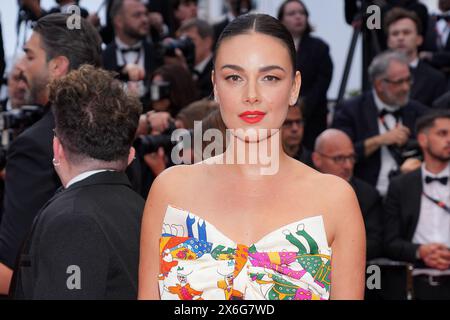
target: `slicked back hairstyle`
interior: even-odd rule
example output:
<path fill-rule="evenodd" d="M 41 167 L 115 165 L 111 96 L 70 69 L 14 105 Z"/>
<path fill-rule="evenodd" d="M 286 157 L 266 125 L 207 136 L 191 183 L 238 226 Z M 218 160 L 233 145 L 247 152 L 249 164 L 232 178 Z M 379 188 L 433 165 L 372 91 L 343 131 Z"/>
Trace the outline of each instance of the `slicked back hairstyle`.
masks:
<path fill-rule="evenodd" d="M 229 23 L 220 36 L 217 42 L 215 51 L 214 62 L 215 64 L 216 57 L 222 43 L 224 41 L 235 36 L 249 34 L 253 32 L 260 33 L 278 39 L 287 49 L 292 63 L 293 75 L 296 73 L 296 51 L 292 36 L 283 24 L 278 20 L 270 15 L 262 14 L 246 14 L 238 17 L 230 23 Z"/>
<path fill-rule="evenodd" d="M 56 13 L 45 16 L 37 21 L 33 28 L 34 32 L 38 33 L 41 37 L 43 48 L 46 51 L 47 61 L 59 56 L 65 56 L 69 61 L 69 70 L 73 70 L 78 68 L 84 64 L 89 64 L 98 67 L 102 66 L 101 55 L 102 57 L 101 43 L 101 39 L 96 29 L 86 20 L 80 17 L 81 21 L 81 29 L 68 29 L 67 22 L 70 15 L 60 13 Z"/>

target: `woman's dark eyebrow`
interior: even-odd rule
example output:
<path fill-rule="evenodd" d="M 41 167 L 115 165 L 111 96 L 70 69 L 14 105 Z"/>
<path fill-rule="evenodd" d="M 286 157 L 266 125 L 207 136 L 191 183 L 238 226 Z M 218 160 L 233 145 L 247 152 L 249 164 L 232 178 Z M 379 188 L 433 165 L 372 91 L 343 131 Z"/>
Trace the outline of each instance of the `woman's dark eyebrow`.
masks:
<path fill-rule="evenodd" d="M 270 66 L 266 66 L 259 69 L 261 73 L 262 72 L 265 72 L 275 70 L 280 70 L 284 72 L 286 72 L 285 69 L 277 65 L 268 65 Z"/>
<path fill-rule="evenodd" d="M 241 67 L 237 65 L 231 65 L 230 64 L 222 66 L 221 70 L 228 68 L 233 70 L 241 72 L 245 70 Z"/>
<path fill-rule="evenodd" d="M 273 70 L 280 70 L 284 72 L 286 72 L 285 69 L 277 65 L 268 65 L 270 66 L 266 66 L 259 69 L 260 72 L 265 72 Z M 231 65 L 227 64 L 229 65 L 225 65 L 221 68 L 222 70 L 228 68 L 236 71 L 243 72 L 244 70 L 243 68 L 237 65 Z"/>

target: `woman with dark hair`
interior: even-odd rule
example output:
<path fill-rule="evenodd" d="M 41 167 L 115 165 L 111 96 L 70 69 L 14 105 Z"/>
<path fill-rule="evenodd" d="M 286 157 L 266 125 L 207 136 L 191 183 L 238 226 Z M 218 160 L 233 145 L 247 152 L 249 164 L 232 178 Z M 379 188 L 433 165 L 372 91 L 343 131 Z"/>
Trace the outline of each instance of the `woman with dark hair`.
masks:
<path fill-rule="evenodd" d="M 342 180 L 333 176 L 323 175 L 288 156 L 282 148 L 280 130 L 286 117 L 289 106 L 296 104 L 301 84 L 300 72 L 295 70 L 295 48 L 290 34 L 278 20 L 267 15 L 258 14 L 238 17 L 226 27 L 218 41 L 212 77 L 214 92 L 230 140 L 225 152 L 191 166 L 178 166 L 168 169 L 158 176 L 151 188 L 147 201 L 141 231 L 141 249 L 139 279 L 139 299 L 284 299 L 362 299 L 364 290 L 365 250 L 365 232 L 360 210 L 353 189 Z"/>
<path fill-rule="evenodd" d="M 193 81 L 190 72 L 180 65 L 176 64 L 169 64 L 161 67 L 154 71 L 151 79 L 152 83 L 151 90 L 152 108 L 156 111 L 165 111 L 170 113 L 172 117 L 175 117 L 180 110 L 198 99 L 199 94 Z"/>
<path fill-rule="evenodd" d="M 314 143 L 317 136 L 327 128 L 327 92 L 332 79 L 333 67 L 328 45 L 322 40 L 310 35 L 313 30 L 309 21 L 309 13 L 303 2 L 299 0 L 287 0 L 281 6 L 278 13 L 278 18 L 286 27 L 293 37 L 296 48 L 297 56 L 296 70 L 300 70 L 302 75 L 303 83 L 300 95 L 303 98 L 305 106 L 304 112 L 305 124 L 303 144 L 310 150 L 314 149 Z"/>

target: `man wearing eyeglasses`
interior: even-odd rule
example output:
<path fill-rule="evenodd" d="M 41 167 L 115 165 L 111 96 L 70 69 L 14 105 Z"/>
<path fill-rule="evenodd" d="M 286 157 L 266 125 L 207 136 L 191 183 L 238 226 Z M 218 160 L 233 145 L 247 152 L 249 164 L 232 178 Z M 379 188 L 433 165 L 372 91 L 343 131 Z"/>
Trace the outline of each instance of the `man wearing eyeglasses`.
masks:
<path fill-rule="evenodd" d="M 369 73 L 373 89 L 360 95 L 337 106 L 332 126 L 347 133 L 353 142 L 358 160 L 354 169 L 355 175 L 375 187 L 383 197 L 386 194 L 391 177 L 399 173 L 406 160 L 418 155 L 417 141 L 415 139 L 415 123 L 418 118 L 429 111 L 427 107 L 409 98 L 412 80 L 408 60 L 403 54 L 396 52 L 386 52 L 375 57 L 370 66 Z"/>
<path fill-rule="evenodd" d="M 302 144 L 303 140 L 304 129 L 303 110 L 303 105 L 302 100 L 299 100 L 298 103 L 293 106 L 289 107 L 287 116 L 284 122 L 281 130 L 283 147 L 285 151 L 288 155 L 305 164 L 312 167 L 311 152 Z"/>
<path fill-rule="evenodd" d="M 355 191 L 363 215 L 366 228 L 367 260 L 375 259 L 381 255 L 381 240 L 382 242 L 381 228 L 382 208 L 381 199 L 376 189 L 367 183 L 353 176 L 353 171 L 356 160 L 355 150 L 352 142 L 348 136 L 342 131 L 335 129 L 328 129 L 316 138 L 315 149 L 312 155 L 312 160 L 316 169 L 323 173 L 335 175 L 340 177 L 350 183 Z"/>
<path fill-rule="evenodd" d="M 432 107 L 433 102 L 446 92 L 446 80 L 443 73 L 435 69 L 422 60 L 419 60 L 418 49 L 423 42 L 423 38 L 421 34 L 422 25 L 420 19 L 414 12 L 400 8 L 394 8 L 385 16 L 385 31 L 387 35 L 387 44 L 390 49 L 403 53 L 407 56 L 414 81 L 411 88 L 411 98 L 416 100 L 422 103 L 428 107 Z"/>

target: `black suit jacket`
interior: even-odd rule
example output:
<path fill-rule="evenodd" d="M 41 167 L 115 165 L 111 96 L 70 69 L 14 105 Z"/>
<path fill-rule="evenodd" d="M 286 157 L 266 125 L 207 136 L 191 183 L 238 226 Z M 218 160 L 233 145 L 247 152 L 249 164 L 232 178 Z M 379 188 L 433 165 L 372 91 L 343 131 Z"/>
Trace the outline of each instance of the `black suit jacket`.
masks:
<path fill-rule="evenodd" d="M 366 232 L 366 248 L 367 246 L 366 259 L 369 260 L 382 256 L 382 228 L 383 210 L 381 198 L 377 190 L 373 187 L 360 179 L 353 177 L 350 182 L 356 194 L 363 216 Z"/>
<path fill-rule="evenodd" d="M 154 70 L 162 64 L 161 57 L 158 56 L 155 48 L 153 44 L 148 42 L 144 40 L 143 43 L 144 51 L 144 55 L 145 77 L 144 81 L 146 85 L 147 89 L 149 89 L 148 83 L 151 75 Z M 118 65 L 116 50 L 118 48 L 114 40 L 106 48 L 102 53 L 103 61 L 103 65 L 104 69 L 114 71 L 119 73 L 121 80 L 128 80 L 120 73 L 124 65 Z M 144 111 L 148 111 L 148 108 L 150 104 L 150 91 L 148 90 L 147 94 L 140 98 L 144 108 Z"/>
<path fill-rule="evenodd" d="M 436 16 L 429 16 L 429 25 L 425 39 L 423 47 L 424 51 L 430 51 L 433 53 L 432 58 L 430 62 L 432 66 L 441 69 L 448 69 L 450 66 L 450 37 L 447 38 L 447 41 L 443 47 L 441 48 L 438 47 L 438 34 L 436 30 L 436 26 L 437 20 Z M 448 70 L 445 71 L 448 72 Z"/>
<path fill-rule="evenodd" d="M 211 75 L 213 68 L 213 59 L 211 58 L 210 60 L 203 71 L 199 75 L 198 73 L 197 86 L 198 88 L 202 98 L 207 97 L 209 98 L 213 93 L 213 87 L 211 79 Z"/>
<path fill-rule="evenodd" d="M 61 184 L 52 164 L 53 152 L 52 148 L 54 121 L 52 112 L 48 111 L 41 120 L 25 131 L 13 142 L 8 151 L 5 182 L 4 209 L 0 231 L 0 262 L 12 269 L 14 265 L 19 249 L 36 215 L 40 209 L 54 194 Z"/>
<path fill-rule="evenodd" d="M 384 205 L 385 210 L 384 227 L 384 246 L 386 255 L 391 259 L 399 261 L 404 261 L 413 263 L 417 262 L 416 257 L 416 252 L 419 245 L 411 243 L 418 223 L 420 213 L 422 188 L 422 176 L 421 169 L 400 176 L 395 178 L 391 181 Z"/>
<path fill-rule="evenodd" d="M 434 101 L 432 107 L 435 109 L 449 109 L 450 111 L 450 91 L 449 91 Z"/>
<path fill-rule="evenodd" d="M 343 102 L 341 105 L 336 106 L 336 111 L 334 117 L 332 126 L 347 133 L 355 145 L 355 150 L 358 157 L 358 161 L 355 166 L 355 176 L 364 180 L 373 186 L 376 186 L 377 181 L 381 165 L 381 150 L 377 151 L 369 157 L 365 157 L 364 141 L 369 138 L 374 136 L 379 135 L 378 120 L 378 111 L 374 101 L 373 93 L 370 91 L 359 96 Z M 418 118 L 430 110 L 418 102 L 411 100 L 407 105 L 402 108 L 402 123 L 411 130 L 412 138 L 415 139 L 415 125 Z"/>
<path fill-rule="evenodd" d="M 305 131 L 303 141 L 306 147 L 312 150 L 315 139 L 327 126 L 326 120 L 327 112 L 327 92 L 332 79 L 333 65 L 329 52 L 329 48 L 327 44 L 319 39 L 308 35 L 302 38 L 297 53 L 297 62 L 296 69 L 301 71 L 302 79 L 302 85 L 300 95 L 303 98 L 305 107 L 303 112 L 305 119 Z"/>
<path fill-rule="evenodd" d="M 141 218 L 144 207 L 144 200 L 132 190 L 125 173 L 107 171 L 95 174 L 73 185 L 54 196 L 42 209 L 24 246 L 14 277 L 13 289 L 15 298 L 24 299 L 137 299 L 137 285 Z M 80 289 L 69 289 L 67 285 L 77 283 L 69 278 L 77 273 L 68 269 L 71 265 L 79 269 Z"/>
<path fill-rule="evenodd" d="M 411 73 L 414 79 L 413 84 L 411 88 L 411 99 L 418 101 L 428 107 L 432 107 L 434 101 L 445 93 L 447 84 L 446 79 L 443 73 L 435 69 L 422 61 L 419 61 L 417 68 L 411 68 Z"/>
<path fill-rule="evenodd" d="M 117 47 L 115 41 L 112 41 L 105 49 L 102 54 L 103 58 L 103 67 L 107 70 L 117 71 L 117 72 L 121 70 L 124 66 L 118 64 L 116 51 Z M 144 61 L 146 76 L 148 77 L 153 72 L 155 68 L 161 64 L 157 57 L 156 51 L 153 45 L 147 41 L 143 41 L 144 52 L 145 52 L 144 56 L 145 62 Z"/>

